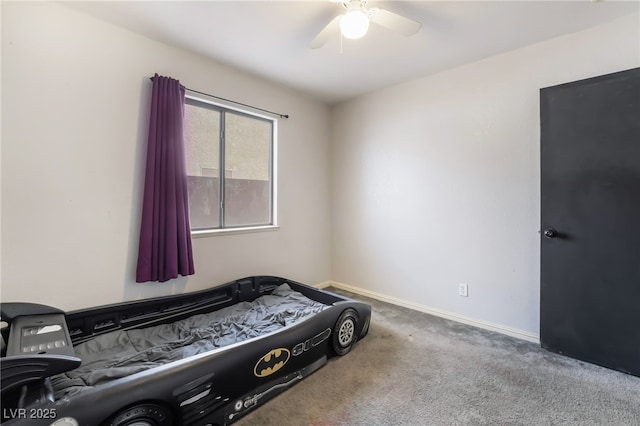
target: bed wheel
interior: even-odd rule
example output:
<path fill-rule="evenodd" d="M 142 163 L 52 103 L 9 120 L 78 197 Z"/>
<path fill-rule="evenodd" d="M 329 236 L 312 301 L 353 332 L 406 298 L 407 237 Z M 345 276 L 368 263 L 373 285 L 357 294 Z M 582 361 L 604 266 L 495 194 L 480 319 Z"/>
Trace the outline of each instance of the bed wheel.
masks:
<path fill-rule="evenodd" d="M 355 310 L 351 309 L 347 309 L 341 314 L 336 323 L 333 335 L 333 348 L 335 353 L 340 356 L 347 354 L 351 350 L 357 339 L 356 330 L 358 322 L 358 316 Z"/>
<path fill-rule="evenodd" d="M 173 424 L 173 417 L 169 409 L 161 405 L 150 403 L 143 403 L 121 411 L 116 415 L 107 423 L 102 426 L 168 426 Z"/>

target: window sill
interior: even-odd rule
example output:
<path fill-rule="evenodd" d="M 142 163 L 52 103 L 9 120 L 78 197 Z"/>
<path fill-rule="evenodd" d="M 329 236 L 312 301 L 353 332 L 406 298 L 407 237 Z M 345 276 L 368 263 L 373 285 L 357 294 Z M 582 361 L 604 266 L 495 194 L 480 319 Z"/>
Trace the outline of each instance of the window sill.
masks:
<path fill-rule="evenodd" d="M 201 238 L 206 237 L 248 233 L 261 232 L 277 231 L 280 227 L 276 225 L 266 225 L 262 226 L 256 226 L 233 228 L 191 231 L 191 238 Z"/>

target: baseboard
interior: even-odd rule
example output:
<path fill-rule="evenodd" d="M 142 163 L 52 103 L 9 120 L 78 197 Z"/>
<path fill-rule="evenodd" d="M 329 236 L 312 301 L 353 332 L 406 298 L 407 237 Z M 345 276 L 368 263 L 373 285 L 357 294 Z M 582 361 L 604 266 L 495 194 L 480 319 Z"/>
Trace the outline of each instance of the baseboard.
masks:
<path fill-rule="evenodd" d="M 329 281 L 325 281 L 317 284 L 314 286 L 319 289 L 324 289 L 331 286 L 332 285 L 332 281 L 328 280 Z"/>
<path fill-rule="evenodd" d="M 317 288 L 325 288 L 330 286 L 364 296 L 385 302 L 411 309 L 458 322 L 507 335 L 538 344 L 540 344 L 539 334 L 537 334 L 481 320 L 464 316 L 402 299 L 357 287 L 343 283 L 334 281 L 328 281 L 319 284 Z"/>

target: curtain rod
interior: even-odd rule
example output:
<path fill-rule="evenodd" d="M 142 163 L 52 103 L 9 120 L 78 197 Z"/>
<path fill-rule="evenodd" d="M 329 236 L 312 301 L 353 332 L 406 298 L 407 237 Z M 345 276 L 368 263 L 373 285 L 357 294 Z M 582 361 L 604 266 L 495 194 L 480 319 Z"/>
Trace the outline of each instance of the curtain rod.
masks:
<path fill-rule="evenodd" d="M 243 103 L 224 98 L 199 91 L 185 87 L 186 90 L 203 95 L 235 104 L 247 107 L 264 112 L 277 116 L 280 118 L 288 119 L 290 115 L 286 114 L 282 114 Z M 153 83 L 154 77 L 150 77 L 150 79 Z"/>

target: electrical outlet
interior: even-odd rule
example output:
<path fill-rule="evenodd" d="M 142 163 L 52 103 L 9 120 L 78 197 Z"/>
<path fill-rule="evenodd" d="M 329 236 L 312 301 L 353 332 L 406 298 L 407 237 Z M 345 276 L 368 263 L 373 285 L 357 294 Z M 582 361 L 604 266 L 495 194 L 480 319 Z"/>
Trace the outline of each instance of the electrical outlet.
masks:
<path fill-rule="evenodd" d="M 459 295 L 464 297 L 468 297 L 468 285 L 463 283 L 460 283 L 459 286 Z"/>

